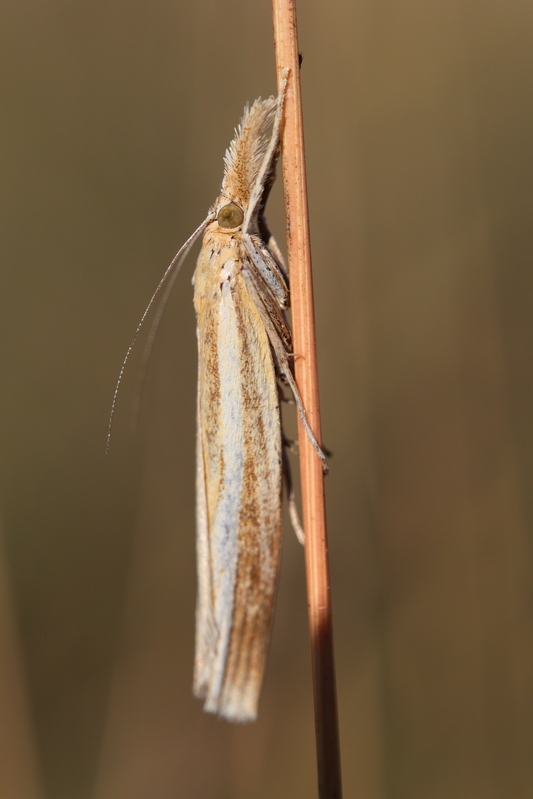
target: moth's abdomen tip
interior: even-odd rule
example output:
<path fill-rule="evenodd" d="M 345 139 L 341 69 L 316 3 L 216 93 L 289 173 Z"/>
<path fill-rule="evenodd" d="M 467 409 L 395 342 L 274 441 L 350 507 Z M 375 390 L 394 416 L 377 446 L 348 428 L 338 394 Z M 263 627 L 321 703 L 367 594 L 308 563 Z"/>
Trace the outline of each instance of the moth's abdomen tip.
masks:
<path fill-rule="evenodd" d="M 248 723 L 257 720 L 257 704 L 255 701 L 251 703 L 244 701 L 220 703 L 211 699 L 207 699 L 204 704 L 204 712 L 215 714 L 227 721 L 233 723 Z"/>
<path fill-rule="evenodd" d="M 229 722 L 234 723 L 249 723 L 257 720 L 257 708 L 252 709 L 244 707 L 229 707 L 218 711 L 219 716 Z"/>

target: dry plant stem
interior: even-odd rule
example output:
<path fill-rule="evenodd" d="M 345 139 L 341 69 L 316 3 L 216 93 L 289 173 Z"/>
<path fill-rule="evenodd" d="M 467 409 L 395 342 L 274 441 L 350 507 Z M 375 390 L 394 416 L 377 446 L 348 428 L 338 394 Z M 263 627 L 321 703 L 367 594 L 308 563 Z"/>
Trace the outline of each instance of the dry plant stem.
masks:
<path fill-rule="evenodd" d="M 295 353 L 302 356 L 295 360 L 296 378 L 313 432 L 320 443 L 320 424 L 311 262 L 304 149 L 295 0 L 272 0 L 278 86 L 284 67 L 291 69 L 285 106 L 282 140 L 283 178 L 287 218 L 288 248 L 291 288 L 291 303 Z M 300 470 L 301 474 L 309 616 L 314 690 L 319 799 L 339 799 L 342 795 L 331 609 L 323 471 L 322 465 L 299 419 Z"/>

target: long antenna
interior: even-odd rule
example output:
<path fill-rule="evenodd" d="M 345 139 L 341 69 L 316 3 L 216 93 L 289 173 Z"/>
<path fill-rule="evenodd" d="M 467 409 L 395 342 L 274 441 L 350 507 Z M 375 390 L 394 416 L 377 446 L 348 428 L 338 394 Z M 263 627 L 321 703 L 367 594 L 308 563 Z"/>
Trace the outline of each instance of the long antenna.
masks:
<path fill-rule="evenodd" d="M 169 291 L 190 249 L 200 234 L 214 217 L 208 216 L 187 240 L 173 258 L 156 288 L 143 314 L 128 348 L 121 367 L 115 389 L 112 402 L 109 421 L 106 448 L 106 454 L 109 452 L 113 419 L 118 393 L 127 362 L 138 336 L 145 319 L 153 304 L 156 297 L 166 281 L 171 272 L 174 270 L 169 288 Z M 161 306 L 156 317 L 157 324 L 160 319 L 168 298 L 168 292 L 166 292 L 163 298 L 162 309 Z M 150 350 L 155 333 L 151 331 Z"/>

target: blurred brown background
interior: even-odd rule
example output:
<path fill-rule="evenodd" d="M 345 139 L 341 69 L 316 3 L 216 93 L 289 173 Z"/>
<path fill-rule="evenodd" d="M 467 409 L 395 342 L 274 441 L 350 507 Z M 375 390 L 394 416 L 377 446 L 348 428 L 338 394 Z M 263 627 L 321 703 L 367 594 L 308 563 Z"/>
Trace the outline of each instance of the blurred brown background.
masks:
<path fill-rule="evenodd" d="M 313 729 L 302 550 L 286 524 L 283 567 L 267 675 L 258 723 L 239 728 L 206 716 L 191 695 L 195 604 L 194 515 L 195 334 L 192 295 L 193 254 L 177 281 L 150 367 L 139 430 L 131 432 L 129 418 L 142 344 L 134 355 L 119 397 L 111 455 L 104 457 L 108 411 L 121 360 L 149 297 L 175 251 L 204 217 L 222 179 L 222 157 L 246 101 L 275 92 L 270 4 L 256 0 L 173 2 L 5 0 L 0 7 L 1 176 L 2 470 L 0 565 L 0 799 L 261 799 L 316 796 Z M 533 796 L 532 476 L 533 468 L 533 277 L 532 262 L 533 6 L 522 1 L 344 2 L 301 2 L 299 14 L 324 436 L 334 455 L 327 484 L 345 797 L 367 799 L 523 799 Z M 280 185 L 271 199 L 269 220 L 280 241 L 284 236 Z"/>

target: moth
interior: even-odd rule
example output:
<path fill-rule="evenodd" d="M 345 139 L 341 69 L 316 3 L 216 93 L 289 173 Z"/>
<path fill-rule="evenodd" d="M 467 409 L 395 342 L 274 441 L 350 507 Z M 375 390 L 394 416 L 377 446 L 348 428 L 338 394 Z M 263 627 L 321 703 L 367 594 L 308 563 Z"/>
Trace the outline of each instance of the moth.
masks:
<path fill-rule="evenodd" d="M 257 101 L 247 107 L 224 158 L 224 175 L 220 194 L 203 222 L 183 246 L 167 270 L 143 316 L 141 325 L 156 295 L 172 268 L 176 270 L 164 296 L 168 296 L 175 274 L 196 238 L 203 232 L 203 240 L 193 279 L 198 345 L 197 444 L 196 490 L 197 494 L 197 569 L 198 575 L 195 659 L 193 693 L 204 701 L 204 709 L 236 722 L 255 720 L 265 667 L 280 557 L 282 514 L 282 482 L 286 479 L 291 519 L 300 539 L 304 538 L 297 518 L 281 422 L 280 402 L 283 384 L 289 385 L 306 431 L 326 470 L 325 456 L 311 430 L 291 369 L 292 339 L 283 311 L 289 306 L 289 283 L 281 254 L 264 218 L 265 205 L 274 180 L 280 149 L 280 131 L 289 70 L 284 72 L 279 96 Z"/>

